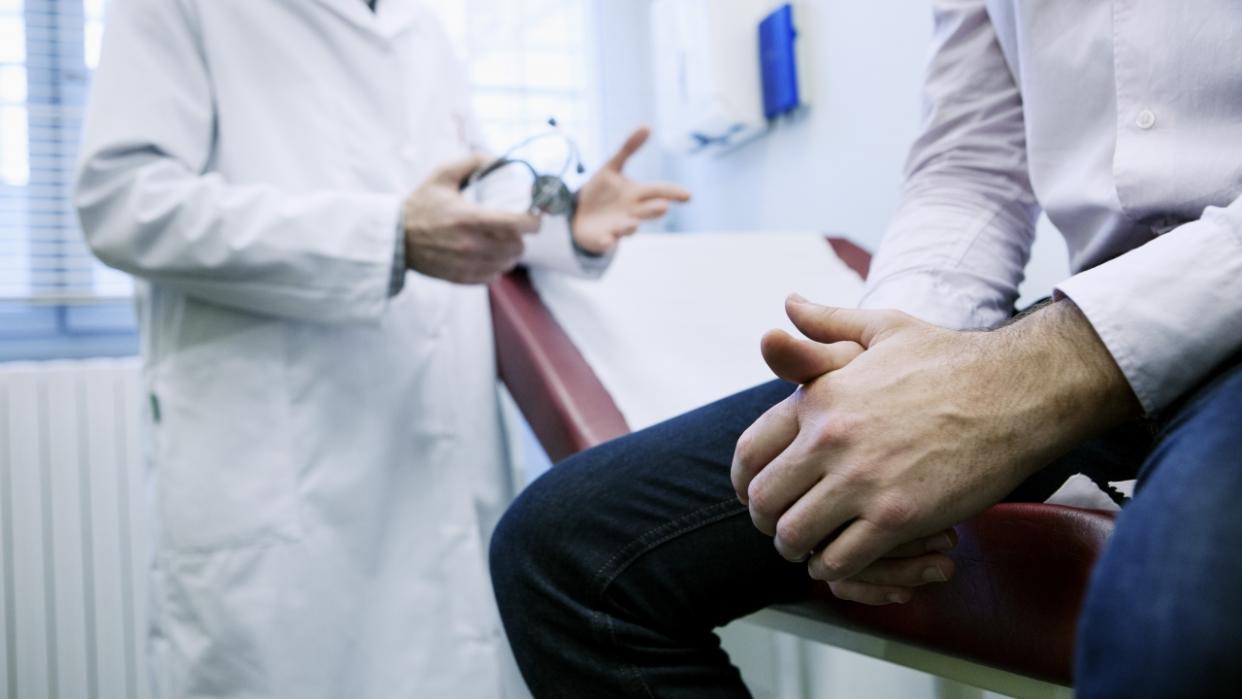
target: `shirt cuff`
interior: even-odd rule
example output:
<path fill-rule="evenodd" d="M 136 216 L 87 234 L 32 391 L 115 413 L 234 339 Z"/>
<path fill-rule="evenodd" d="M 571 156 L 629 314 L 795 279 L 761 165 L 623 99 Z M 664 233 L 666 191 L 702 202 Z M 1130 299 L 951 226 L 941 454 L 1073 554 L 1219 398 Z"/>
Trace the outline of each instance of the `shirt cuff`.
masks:
<path fill-rule="evenodd" d="M 397 296 L 403 289 L 405 285 L 407 268 L 406 255 L 406 240 L 403 216 L 399 215 L 397 221 L 393 260 L 388 294 L 390 298 Z"/>
<path fill-rule="evenodd" d="M 1072 277 L 1056 287 L 1056 297 L 1068 297 L 1081 309 L 1117 363 L 1146 412 L 1153 413 L 1167 406 L 1208 376 L 1212 370 L 1242 346 L 1237 328 L 1242 327 L 1242 232 L 1237 221 L 1232 221 L 1218 210 L 1208 210 L 1203 219 L 1185 225 L 1115 259 Z"/>
<path fill-rule="evenodd" d="M 549 269 L 575 276 L 593 278 L 601 276 L 611 263 L 615 253 L 611 252 L 604 255 L 593 255 L 582 250 L 575 245 L 571 231 L 568 216 L 543 216 L 540 231 L 525 238 L 525 248 L 521 263 L 528 266 Z"/>
<path fill-rule="evenodd" d="M 901 311 L 937 327 L 954 330 L 976 330 L 993 328 L 1001 324 L 1012 315 L 1012 309 L 1000 309 L 989 297 L 970 293 L 973 287 L 963 283 L 954 284 L 949 281 L 946 274 L 931 270 L 902 273 L 888 277 L 867 289 L 858 305 L 864 309 L 892 309 Z"/>

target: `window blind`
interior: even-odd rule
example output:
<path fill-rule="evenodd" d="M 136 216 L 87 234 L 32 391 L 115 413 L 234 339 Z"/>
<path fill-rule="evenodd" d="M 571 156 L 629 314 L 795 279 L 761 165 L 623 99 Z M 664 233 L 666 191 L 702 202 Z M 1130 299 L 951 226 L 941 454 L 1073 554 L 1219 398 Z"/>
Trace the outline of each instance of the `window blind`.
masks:
<path fill-rule="evenodd" d="M 69 305 L 101 302 L 127 297 L 133 292 L 128 277 L 105 267 L 92 258 L 83 240 L 72 203 L 74 169 L 90 75 L 98 59 L 104 0 L 0 0 L 0 302 L 31 304 Z"/>

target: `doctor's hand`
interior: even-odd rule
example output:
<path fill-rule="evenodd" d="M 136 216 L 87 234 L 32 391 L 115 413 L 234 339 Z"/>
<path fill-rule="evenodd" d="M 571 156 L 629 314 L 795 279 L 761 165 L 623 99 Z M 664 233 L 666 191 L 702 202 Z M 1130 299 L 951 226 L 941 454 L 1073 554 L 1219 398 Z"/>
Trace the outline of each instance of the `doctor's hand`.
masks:
<path fill-rule="evenodd" d="M 672 203 L 689 201 L 690 193 L 678 185 L 667 183 L 644 184 L 633 181 L 624 175 L 623 170 L 627 162 L 649 139 L 649 129 L 643 128 L 634 132 L 615 155 L 578 192 L 578 205 L 572 224 L 574 239 L 578 246 L 594 254 L 606 254 L 612 250 L 620 239 L 634 233 L 642 221 L 661 218 L 667 213 Z"/>
<path fill-rule="evenodd" d="M 919 564 L 943 562 L 931 547 L 937 536 L 1003 498 L 1033 472 L 1088 437 L 1140 414 L 1136 398 L 1094 330 L 1072 303 L 1061 301 L 999 331 L 961 332 L 940 329 L 898 312 L 849 310 L 819 306 L 791 296 L 786 310 L 796 326 L 811 340 L 836 349 L 837 357 L 789 351 L 773 368 L 784 375 L 817 361 L 830 372 L 809 381 L 754 423 L 740 438 L 732 467 L 733 484 L 758 529 L 772 536 L 779 554 L 792 561 L 807 560 L 810 576 L 830 583 L 839 596 L 874 603 L 909 600 L 909 589 L 926 573 L 928 581 L 951 576 L 952 568 Z M 862 352 L 847 351 L 842 342 L 858 344 Z"/>
<path fill-rule="evenodd" d="M 460 183 L 474 171 L 490 162 L 488 156 L 476 155 L 449 164 L 439 169 L 408 198 L 404 206 L 404 221 L 406 240 L 406 263 L 409 268 L 429 276 L 463 284 L 479 284 L 488 283 L 515 267 L 524 249 L 522 236 L 539 230 L 539 219 L 532 215 L 489 210 L 467 201 L 460 192 Z"/>

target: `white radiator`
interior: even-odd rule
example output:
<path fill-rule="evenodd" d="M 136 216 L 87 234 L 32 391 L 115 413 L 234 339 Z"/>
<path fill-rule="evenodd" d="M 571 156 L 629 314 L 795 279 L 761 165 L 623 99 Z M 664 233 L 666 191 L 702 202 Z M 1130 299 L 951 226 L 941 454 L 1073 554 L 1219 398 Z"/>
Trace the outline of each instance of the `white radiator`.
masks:
<path fill-rule="evenodd" d="M 0 364 L 0 550 L 4 554 L 0 588 L 0 694 L 9 699 L 144 699 L 149 695 L 144 654 L 147 558 L 144 536 L 144 484 L 141 433 L 141 396 L 137 363 L 133 360 L 61 363 Z"/>

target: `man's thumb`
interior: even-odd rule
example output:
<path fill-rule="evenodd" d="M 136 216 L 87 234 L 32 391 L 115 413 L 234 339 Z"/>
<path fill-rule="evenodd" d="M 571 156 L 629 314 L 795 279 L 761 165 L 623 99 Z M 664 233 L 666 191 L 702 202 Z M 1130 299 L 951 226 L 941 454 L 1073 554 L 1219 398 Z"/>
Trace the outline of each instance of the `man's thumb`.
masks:
<path fill-rule="evenodd" d="M 803 384 L 811 382 L 823 375 L 842 368 L 863 352 L 863 348 L 852 341 L 826 344 L 793 337 L 781 330 L 771 330 L 762 338 L 761 350 L 766 363 L 778 377 L 792 383 Z"/>
<path fill-rule="evenodd" d="M 850 341 L 868 348 L 876 335 L 891 324 L 892 318 L 888 312 L 850 309 L 827 306 L 812 303 L 795 294 L 790 296 L 786 302 L 787 315 L 797 328 L 808 338 L 823 343 Z"/>

